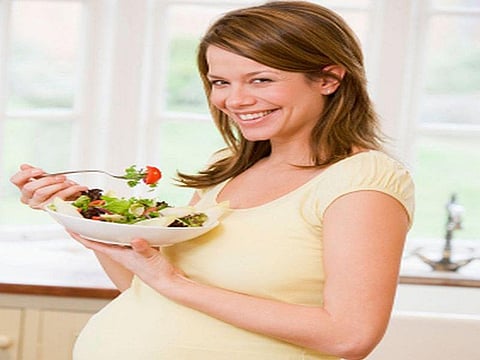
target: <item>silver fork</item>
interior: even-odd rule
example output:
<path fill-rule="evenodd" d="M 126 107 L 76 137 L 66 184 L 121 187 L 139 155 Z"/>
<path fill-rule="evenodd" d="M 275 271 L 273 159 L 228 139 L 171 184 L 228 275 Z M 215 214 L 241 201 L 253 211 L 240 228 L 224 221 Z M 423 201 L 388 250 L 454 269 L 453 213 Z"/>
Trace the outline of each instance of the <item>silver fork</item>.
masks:
<path fill-rule="evenodd" d="M 39 178 L 46 177 L 61 175 L 73 174 L 78 173 L 99 173 L 107 175 L 114 178 L 121 179 L 127 179 L 127 177 L 123 175 L 115 175 L 108 172 L 102 170 L 86 169 L 84 170 L 76 170 L 64 171 L 52 173 L 45 173 L 39 176 Z"/>

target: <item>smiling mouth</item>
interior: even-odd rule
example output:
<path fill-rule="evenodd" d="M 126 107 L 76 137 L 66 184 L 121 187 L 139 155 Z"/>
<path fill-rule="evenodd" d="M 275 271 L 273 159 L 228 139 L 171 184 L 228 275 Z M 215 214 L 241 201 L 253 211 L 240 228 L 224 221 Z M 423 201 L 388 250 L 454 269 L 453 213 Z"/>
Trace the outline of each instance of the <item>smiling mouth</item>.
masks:
<path fill-rule="evenodd" d="M 273 110 L 269 110 L 265 111 L 253 113 L 243 114 L 238 114 L 238 117 L 243 121 L 249 121 L 258 119 L 263 117 L 273 112 Z"/>

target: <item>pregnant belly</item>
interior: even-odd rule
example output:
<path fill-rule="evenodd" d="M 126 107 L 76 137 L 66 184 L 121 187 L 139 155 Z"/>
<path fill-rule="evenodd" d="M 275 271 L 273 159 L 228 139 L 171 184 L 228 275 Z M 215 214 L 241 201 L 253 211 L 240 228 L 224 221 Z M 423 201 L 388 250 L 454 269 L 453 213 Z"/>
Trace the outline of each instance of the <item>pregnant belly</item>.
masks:
<path fill-rule="evenodd" d="M 293 345 L 267 337 L 249 332 L 225 323 L 199 312 L 172 302 L 155 292 L 150 288 L 137 280 L 131 288 L 123 293 L 91 318 L 79 336 L 75 345 L 73 360 L 130 360 L 134 359 L 149 360 L 175 359 L 184 360 L 212 360 L 253 359 L 258 360 L 333 359 L 337 358 L 311 353 Z"/>

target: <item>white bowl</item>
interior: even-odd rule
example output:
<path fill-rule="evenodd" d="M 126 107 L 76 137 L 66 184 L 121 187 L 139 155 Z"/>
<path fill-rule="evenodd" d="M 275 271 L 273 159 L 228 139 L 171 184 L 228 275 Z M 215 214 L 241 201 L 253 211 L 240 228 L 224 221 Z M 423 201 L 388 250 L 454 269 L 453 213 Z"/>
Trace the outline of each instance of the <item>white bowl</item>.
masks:
<path fill-rule="evenodd" d="M 125 224 L 99 221 L 68 215 L 54 211 L 46 207 L 45 210 L 60 224 L 70 231 L 77 233 L 88 239 L 101 242 L 123 245 L 128 245 L 134 238 L 142 238 L 146 240 L 153 246 L 163 246 L 170 245 L 195 238 L 204 234 L 216 227 L 219 223 L 219 221 L 208 222 L 202 226 L 198 227 L 173 227 Z"/>

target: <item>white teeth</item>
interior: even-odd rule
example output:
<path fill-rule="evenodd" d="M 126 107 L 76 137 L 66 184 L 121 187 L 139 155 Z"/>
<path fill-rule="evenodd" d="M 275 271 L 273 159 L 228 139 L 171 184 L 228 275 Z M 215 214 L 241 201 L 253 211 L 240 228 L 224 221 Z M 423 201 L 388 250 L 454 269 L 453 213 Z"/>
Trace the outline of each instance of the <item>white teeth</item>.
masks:
<path fill-rule="evenodd" d="M 271 110 L 269 111 L 265 111 L 256 113 L 246 114 L 239 114 L 240 119 L 243 120 L 252 120 L 257 119 L 261 117 L 265 116 L 272 112 Z"/>

